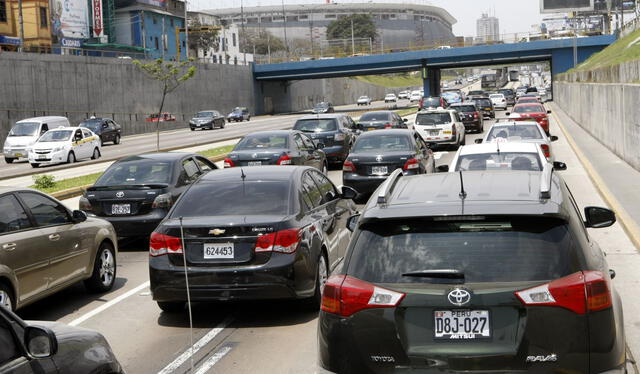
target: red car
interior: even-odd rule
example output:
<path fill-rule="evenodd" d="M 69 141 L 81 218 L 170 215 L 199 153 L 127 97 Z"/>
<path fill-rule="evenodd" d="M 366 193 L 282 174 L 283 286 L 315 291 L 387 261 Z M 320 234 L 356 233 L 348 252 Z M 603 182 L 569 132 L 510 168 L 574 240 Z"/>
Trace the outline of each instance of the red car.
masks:
<path fill-rule="evenodd" d="M 511 113 L 506 113 L 510 118 L 516 121 L 535 120 L 543 129 L 549 136 L 549 122 L 548 115 L 552 112 L 547 110 L 542 104 L 534 103 L 519 103 L 514 106 Z"/>

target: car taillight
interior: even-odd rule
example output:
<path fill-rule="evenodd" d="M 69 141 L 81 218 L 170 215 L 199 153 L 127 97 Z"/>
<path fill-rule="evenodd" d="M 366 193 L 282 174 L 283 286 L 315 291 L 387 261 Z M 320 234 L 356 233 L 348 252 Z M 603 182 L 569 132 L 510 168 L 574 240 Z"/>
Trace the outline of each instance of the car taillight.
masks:
<path fill-rule="evenodd" d="M 277 165 L 291 165 L 292 163 L 292 162 L 291 158 L 287 155 L 285 154 L 280 157 L 277 162 Z"/>
<path fill-rule="evenodd" d="M 344 141 L 345 139 L 345 134 L 340 132 L 339 132 L 334 135 L 334 140 L 337 141 Z"/>
<path fill-rule="evenodd" d="M 86 211 L 92 211 L 92 206 L 90 202 L 86 197 L 82 196 L 81 196 L 79 200 L 79 210 Z"/>
<path fill-rule="evenodd" d="M 474 112 L 473 115 L 473 116 L 476 120 L 479 116 L 479 113 L 478 112 Z"/>
<path fill-rule="evenodd" d="M 162 256 L 168 254 L 183 254 L 182 242 L 180 238 L 167 235 L 153 231 L 150 237 L 149 246 L 149 256 L 154 257 Z"/>
<path fill-rule="evenodd" d="M 229 158 L 225 158 L 224 161 L 224 168 L 229 168 L 234 167 L 234 161 Z"/>
<path fill-rule="evenodd" d="M 585 271 L 575 273 L 563 278 L 538 286 L 528 289 L 515 292 L 516 296 L 526 305 L 550 306 L 561 307 L 572 311 L 578 314 L 583 314 L 590 312 L 606 309 L 612 306 L 612 301 L 608 278 L 601 272 L 597 271 Z"/>
<path fill-rule="evenodd" d="M 550 157 L 550 147 L 546 144 L 541 144 L 541 148 L 545 157 L 548 158 Z"/>
<path fill-rule="evenodd" d="M 375 308 L 385 308 L 397 306 L 406 294 L 379 287 L 355 278 L 345 275 L 332 275 L 326 282 L 322 297 L 321 309 L 325 312 L 339 315 L 344 317 L 348 317 L 361 310 Z"/>
<path fill-rule="evenodd" d="M 407 160 L 403 167 L 403 170 L 409 170 L 418 169 L 420 165 L 418 160 L 414 158 L 410 158 L 412 159 Z"/>
<path fill-rule="evenodd" d="M 392 124 L 390 123 L 386 123 L 384 126 L 385 129 L 389 129 L 392 128 Z"/>
<path fill-rule="evenodd" d="M 265 234 L 258 236 L 253 250 L 257 253 L 262 252 L 270 252 L 291 253 L 295 252 L 300 242 L 300 229 L 287 229 L 272 233 Z"/>
<path fill-rule="evenodd" d="M 457 132 L 455 124 L 452 124 L 451 129 L 451 133 L 452 135 L 456 135 Z"/>
<path fill-rule="evenodd" d="M 355 172 L 356 170 L 355 166 L 352 161 L 346 160 L 345 160 L 343 164 L 343 172 Z"/>
<path fill-rule="evenodd" d="M 169 194 L 162 194 L 157 196 L 154 200 L 152 204 L 152 209 L 159 208 L 169 208 L 172 206 L 173 202 L 172 196 Z"/>

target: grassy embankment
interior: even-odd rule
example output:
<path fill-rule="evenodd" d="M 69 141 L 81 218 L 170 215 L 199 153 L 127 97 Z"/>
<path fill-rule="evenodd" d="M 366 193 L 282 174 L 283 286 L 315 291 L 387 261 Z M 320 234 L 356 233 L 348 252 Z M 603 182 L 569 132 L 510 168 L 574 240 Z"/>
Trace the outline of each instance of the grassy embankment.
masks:
<path fill-rule="evenodd" d="M 593 70 L 599 68 L 617 65 L 621 63 L 640 59 L 640 30 L 636 30 L 625 37 L 620 39 L 600 52 L 595 54 L 576 68 L 569 71 L 580 71 Z"/>

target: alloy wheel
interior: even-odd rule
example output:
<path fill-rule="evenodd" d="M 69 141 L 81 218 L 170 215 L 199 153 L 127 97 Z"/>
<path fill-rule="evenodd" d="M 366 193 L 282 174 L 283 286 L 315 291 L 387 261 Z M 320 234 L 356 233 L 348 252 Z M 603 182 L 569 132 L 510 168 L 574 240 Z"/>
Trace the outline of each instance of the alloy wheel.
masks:
<path fill-rule="evenodd" d="M 105 286 L 109 286 L 113 281 L 114 276 L 115 272 L 115 262 L 114 257 L 112 253 L 109 249 L 105 248 L 100 255 L 99 271 L 100 279 L 101 283 Z"/>

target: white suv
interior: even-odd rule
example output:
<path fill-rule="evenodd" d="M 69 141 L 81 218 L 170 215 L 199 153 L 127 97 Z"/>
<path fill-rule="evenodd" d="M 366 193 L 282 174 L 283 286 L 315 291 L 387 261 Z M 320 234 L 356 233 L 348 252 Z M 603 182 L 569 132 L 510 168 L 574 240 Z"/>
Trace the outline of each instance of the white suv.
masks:
<path fill-rule="evenodd" d="M 489 97 L 493 105 L 496 110 L 500 109 L 505 110 L 507 109 L 507 102 L 506 98 L 503 94 L 497 93 L 495 94 L 490 94 Z"/>
<path fill-rule="evenodd" d="M 465 127 L 458 114 L 455 110 L 451 110 L 440 108 L 434 109 L 422 110 L 418 112 L 414 126 L 414 130 L 418 133 L 425 142 L 439 144 L 454 145 L 456 148 L 465 144 Z"/>

